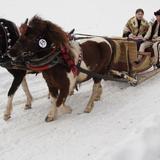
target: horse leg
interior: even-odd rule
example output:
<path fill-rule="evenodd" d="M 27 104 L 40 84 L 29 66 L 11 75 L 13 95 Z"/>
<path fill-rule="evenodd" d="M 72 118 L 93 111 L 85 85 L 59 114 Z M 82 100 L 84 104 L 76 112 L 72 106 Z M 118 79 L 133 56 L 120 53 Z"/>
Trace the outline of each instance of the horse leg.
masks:
<path fill-rule="evenodd" d="M 84 111 L 86 113 L 90 113 L 92 110 L 94 106 L 94 101 L 99 100 L 102 93 L 102 90 L 101 81 L 97 81 L 99 82 L 94 82 L 92 90 L 92 94 L 87 105 L 87 106 Z"/>
<path fill-rule="evenodd" d="M 67 94 L 72 95 L 74 94 L 74 90 L 76 82 L 76 78 L 75 80 L 73 73 L 71 72 L 67 74 L 67 77 L 69 81 L 69 85 L 68 88 L 66 84 L 66 88 L 61 89 L 60 92 L 59 100 L 57 100 L 57 104 L 58 103 L 60 102 L 61 104 L 61 100 L 63 102 L 59 108 L 58 106 L 58 111 L 62 113 L 62 114 L 71 113 L 72 113 L 72 108 L 68 105 L 65 104 L 66 99 L 66 97 L 69 95 Z M 65 98 L 63 98 L 64 96 Z"/>
<path fill-rule="evenodd" d="M 56 104 L 58 93 L 58 89 L 53 86 L 52 85 L 48 80 L 47 78 L 46 80 L 48 87 L 50 95 L 51 101 L 51 106 L 48 114 L 46 118 L 45 119 L 46 122 L 49 122 L 55 120 L 57 115 L 57 108 Z"/>
<path fill-rule="evenodd" d="M 64 102 L 58 109 L 58 112 L 64 114 L 68 114 L 72 113 L 72 109 L 68 104 L 67 106 Z"/>
<path fill-rule="evenodd" d="M 5 120 L 7 121 L 10 117 L 11 119 L 11 114 L 13 107 L 12 103 L 14 95 L 16 91 L 20 85 L 22 81 L 23 80 L 26 73 L 24 72 L 21 74 L 14 74 L 13 73 L 14 79 L 8 93 L 8 100 L 5 112 L 4 113 L 4 120 Z"/>
<path fill-rule="evenodd" d="M 28 85 L 25 77 L 22 82 L 22 87 L 25 94 L 27 98 L 27 101 L 25 105 L 25 109 L 28 110 L 26 109 L 31 109 L 32 99 L 33 99 L 28 87 Z"/>
<path fill-rule="evenodd" d="M 95 101 L 99 101 L 101 99 L 102 91 L 102 87 L 101 83 L 98 87 L 97 94 L 96 98 L 95 96 Z"/>
<path fill-rule="evenodd" d="M 48 114 L 45 120 L 47 122 L 54 121 L 56 118 L 57 112 L 57 108 L 58 106 L 58 110 L 64 113 L 64 112 L 67 113 L 71 113 L 72 111 L 72 109 L 68 106 L 65 105 L 65 102 L 68 95 L 68 91 L 65 87 L 65 89 L 60 89 L 59 92 L 57 99 L 54 93 L 53 92 L 53 88 L 52 91 L 50 90 L 51 95 L 52 99 L 52 105 Z M 56 90 L 56 93 L 58 93 L 58 90 Z"/>
<path fill-rule="evenodd" d="M 46 118 L 45 119 L 46 122 L 50 122 L 55 120 L 56 118 L 57 112 L 57 108 L 56 104 L 57 98 L 52 96 L 51 97 L 51 101 L 52 101 L 51 105 L 50 110 Z"/>

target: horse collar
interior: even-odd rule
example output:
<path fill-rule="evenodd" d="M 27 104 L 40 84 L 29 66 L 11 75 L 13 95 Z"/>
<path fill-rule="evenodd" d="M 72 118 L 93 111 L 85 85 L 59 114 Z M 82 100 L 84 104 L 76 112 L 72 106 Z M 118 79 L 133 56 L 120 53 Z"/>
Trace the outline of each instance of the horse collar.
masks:
<path fill-rule="evenodd" d="M 59 55 L 61 51 L 57 50 L 53 47 L 51 52 L 47 55 L 41 58 L 37 59 L 32 58 L 30 61 L 26 61 L 27 68 L 31 70 L 40 72 L 44 71 L 53 67 L 59 63 L 61 62 L 61 61 L 58 55 Z"/>
<path fill-rule="evenodd" d="M 11 47 L 11 42 L 12 40 L 10 36 L 11 35 L 8 29 L 8 27 L 3 23 L 5 22 L 0 22 L 0 24 L 3 28 L 4 34 L 5 34 L 6 44 L 6 51 L 10 49 Z"/>

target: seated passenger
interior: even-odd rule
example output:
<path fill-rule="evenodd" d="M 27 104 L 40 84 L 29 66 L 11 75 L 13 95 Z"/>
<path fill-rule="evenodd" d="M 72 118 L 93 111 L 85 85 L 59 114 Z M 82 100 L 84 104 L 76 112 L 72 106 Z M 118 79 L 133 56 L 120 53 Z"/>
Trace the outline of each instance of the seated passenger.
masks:
<path fill-rule="evenodd" d="M 144 40 L 145 42 L 141 44 L 139 51 L 140 52 L 144 52 L 146 48 L 151 47 L 151 45 L 154 51 L 155 58 L 154 60 L 154 64 L 157 64 L 157 68 L 158 67 L 160 68 L 159 58 L 160 54 L 159 56 L 160 52 L 160 10 L 159 10 L 155 12 L 154 13 L 155 17 L 156 15 L 156 19 L 154 23 L 150 23 L 150 26 L 148 31 L 144 38 Z"/>
<path fill-rule="evenodd" d="M 143 41 L 143 38 L 147 32 L 149 27 L 149 23 L 142 17 L 144 17 L 144 13 L 143 9 L 137 9 L 134 17 L 130 18 L 125 26 L 124 30 L 123 31 L 123 37 L 128 37 L 128 38 L 136 41 L 137 45 L 137 49 L 139 50 L 140 45 Z"/>

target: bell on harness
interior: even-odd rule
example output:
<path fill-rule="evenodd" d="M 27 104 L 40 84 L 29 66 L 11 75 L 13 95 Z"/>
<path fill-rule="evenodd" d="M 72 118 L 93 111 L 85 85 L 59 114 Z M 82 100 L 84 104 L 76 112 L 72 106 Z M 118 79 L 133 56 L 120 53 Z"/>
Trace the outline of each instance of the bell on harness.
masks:
<path fill-rule="evenodd" d="M 7 54 L 6 54 L 9 49 L 14 45 L 16 41 L 19 37 L 18 31 L 16 25 L 12 22 L 5 19 L 0 19 L 0 66 L 7 68 L 12 68 L 12 61 L 8 56 Z"/>

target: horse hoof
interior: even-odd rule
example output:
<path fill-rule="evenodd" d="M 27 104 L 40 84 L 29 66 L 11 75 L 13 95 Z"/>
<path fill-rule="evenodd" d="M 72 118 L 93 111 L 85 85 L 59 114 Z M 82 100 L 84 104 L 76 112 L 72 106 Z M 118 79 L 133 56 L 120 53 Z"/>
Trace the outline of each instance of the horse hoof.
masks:
<path fill-rule="evenodd" d="M 31 109 L 31 107 L 32 109 L 31 104 L 26 104 L 24 109 L 27 110 Z"/>
<path fill-rule="evenodd" d="M 69 106 L 66 110 L 66 113 L 71 114 L 72 112 L 72 110 Z"/>
<path fill-rule="evenodd" d="M 5 122 L 6 121 L 10 119 L 12 117 L 9 115 L 5 114 L 4 117 Z"/>
<path fill-rule="evenodd" d="M 49 117 L 48 115 L 45 119 L 45 122 L 51 122 L 55 120 L 55 118 L 53 117 Z"/>
<path fill-rule="evenodd" d="M 96 101 L 100 101 L 100 97 L 96 97 L 95 100 Z"/>
<path fill-rule="evenodd" d="M 94 103 L 92 103 L 88 105 L 87 106 L 84 111 L 84 113 L 90 113 L 92 110 L 94 106 Z"/>
<path fill-rule="evenodd" d="M 67 114 L 73 113 L 72 112 L 72 108 L 69 106 L 64 106 L 64 111 L 63 112 Z"/>
<path fill-rule="evenodd" d="M 90 113 L 92 109 L 90 108 L 86 108 L 84 111 L 84 113 Z"/>

